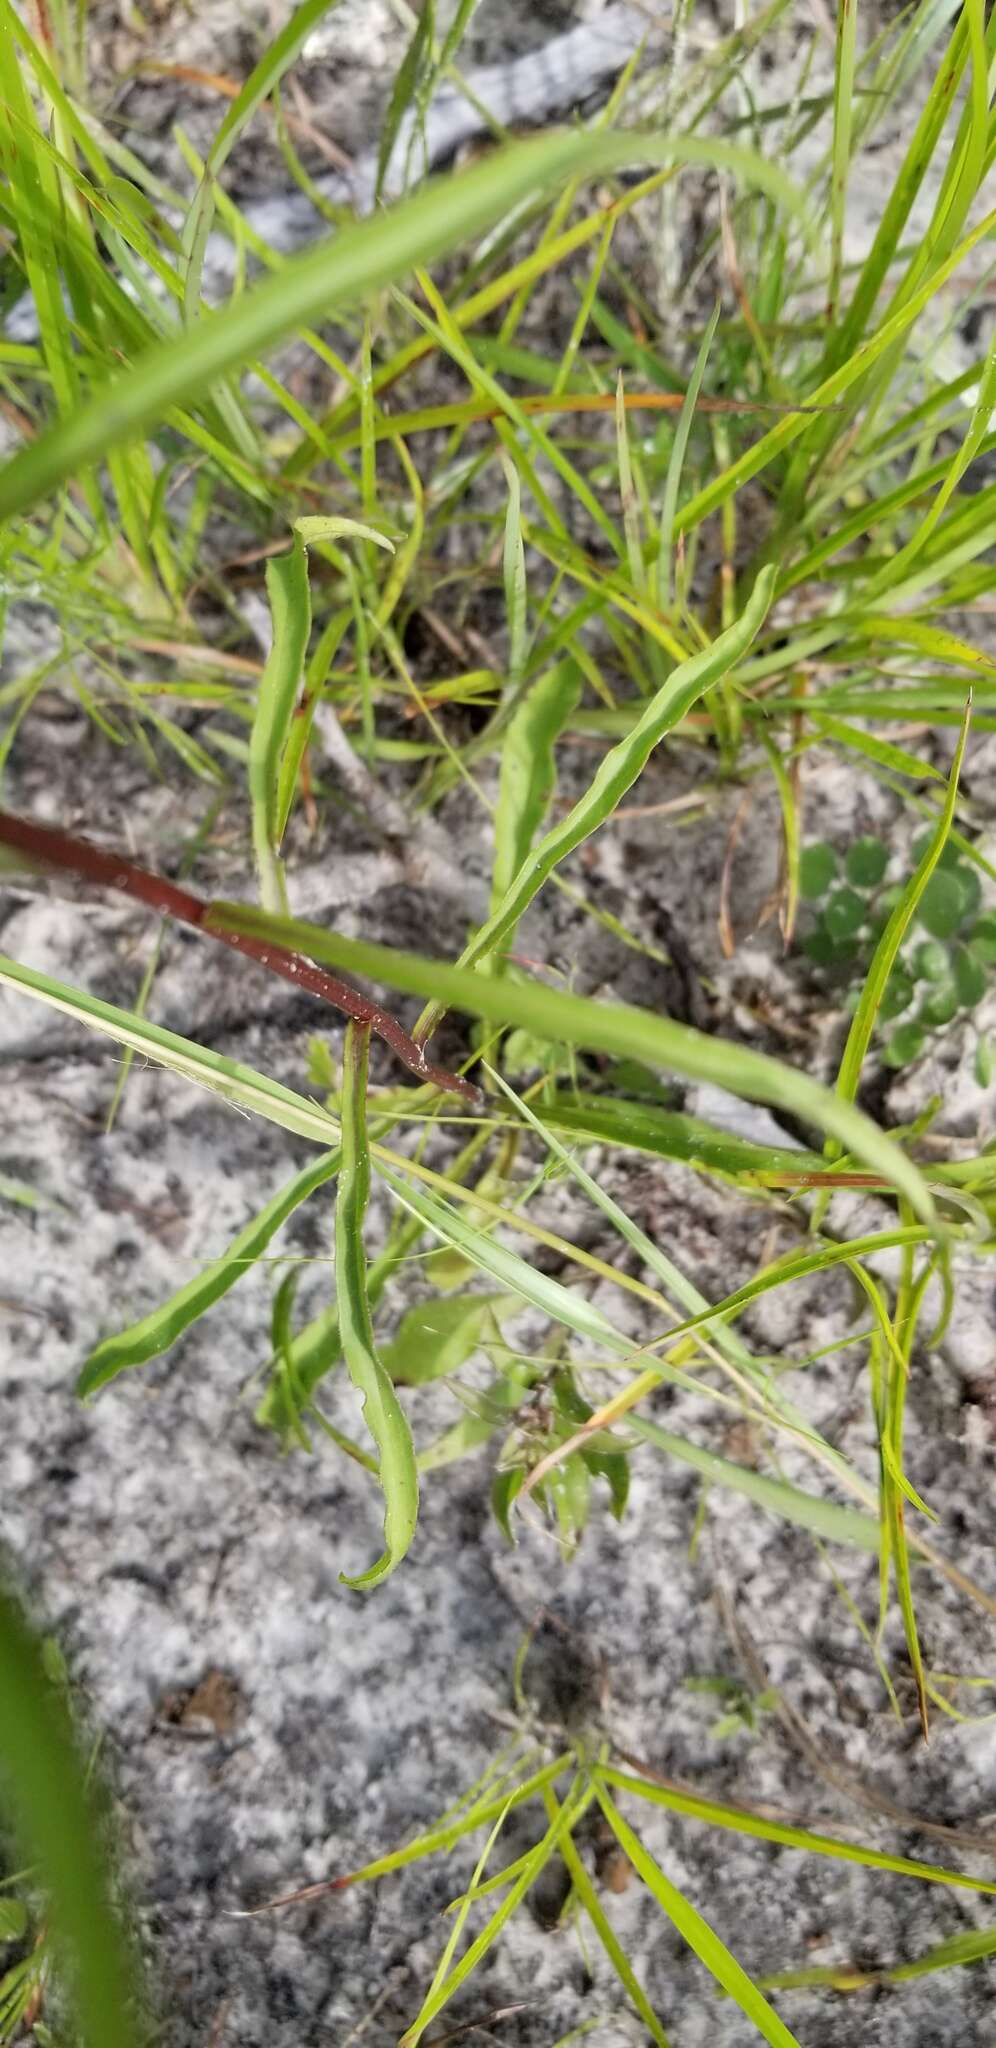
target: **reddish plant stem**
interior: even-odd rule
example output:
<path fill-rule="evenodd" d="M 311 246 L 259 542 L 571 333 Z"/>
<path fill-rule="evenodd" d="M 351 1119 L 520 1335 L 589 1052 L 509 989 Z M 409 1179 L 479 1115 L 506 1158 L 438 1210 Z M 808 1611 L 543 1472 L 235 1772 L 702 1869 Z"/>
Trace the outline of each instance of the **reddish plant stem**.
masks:
<path fill-rule="evenodd" d="M 252 935 L 235 932 L 214 921 L 215 906 L 163 877 L 150 873 L 116 853 L 109 853 L 72 834 L 0 811 L 0 843 L 25 855 L 29 861 L 70 873 L 83 881 L 120 892 L 251 958 L 254 962 L 327 1003 L 368 1028 L 390 1048 L 405 1067 L 420 1080 L 477 1103 L 479 1096 L 475 1086 L 429 1059 L 393 1015 L 360 992 L 292 950 Z"/>

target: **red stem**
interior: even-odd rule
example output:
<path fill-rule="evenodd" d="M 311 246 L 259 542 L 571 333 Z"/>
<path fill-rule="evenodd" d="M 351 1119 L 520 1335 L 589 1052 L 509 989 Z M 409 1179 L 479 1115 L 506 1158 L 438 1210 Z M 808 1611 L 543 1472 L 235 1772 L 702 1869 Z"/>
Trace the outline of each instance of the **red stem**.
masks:
<path fill-rule="evenodd" d="M 426 1058 L 424 1052 L 393 1015 L 355 989 L 294 951 L 256 936 L 234 932 L 207 921 L 214 905 L 172 882 L 147 871 L 116 853 L 109 853 L 72 834 L 0 811 L 0 842 L 49 867 L 71 873 L 84 881 L 117 890 L 249 957 L 263 967 L 326 1002 L 368 1028 L 390 1047 L 402 1064 L 420 1080 L 478 1102 L 478 1091 L 471 1083 Z"/>

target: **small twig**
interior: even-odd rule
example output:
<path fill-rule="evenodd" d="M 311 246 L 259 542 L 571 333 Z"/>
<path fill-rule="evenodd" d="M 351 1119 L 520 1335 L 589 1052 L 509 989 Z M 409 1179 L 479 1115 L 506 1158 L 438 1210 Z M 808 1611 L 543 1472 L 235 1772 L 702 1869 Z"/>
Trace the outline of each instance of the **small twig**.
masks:
<path fill-rule="evenodd" d="M 0 811 L 0 842 L 24 854 L 28 860 L 72 874 L 86 882 L 114 889 L 252 958 L 258 964 L 327 1003 L 367 1027 L 390 1047 L 402 1064 L 419 1079 L 478 1103 L 481 1095 L 473 1085 L 442 1066 L 433 1063 L 393 1015 L 343 981 L 321 969 L 303 955 L 265 939 L 233 931 L 224 922 L 221 907 L 135 865 L 123 856 L 103 851 L 82 838 Z"/>

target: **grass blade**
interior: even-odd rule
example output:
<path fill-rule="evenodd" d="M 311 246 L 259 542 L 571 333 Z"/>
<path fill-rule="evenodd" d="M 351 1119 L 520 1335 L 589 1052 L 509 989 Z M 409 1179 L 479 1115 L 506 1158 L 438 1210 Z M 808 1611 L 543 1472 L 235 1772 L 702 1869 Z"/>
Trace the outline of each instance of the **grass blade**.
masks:
<path fill-rule="evenodd" d="M 504 1289 L 510 1289 L 554 1321 L 570 1329 L 589 1342 L 629 1358 L 634 1346 L 617 1332 L 606 1318 L 576 1290 L 537 1270 L 528 1261 L 487 1234 L 424 1187 L 415 1187 L 384 1164 L 379 1165 L 379 1173 L 401 1202 L 414 1213 L 439 1240 L 466 1254 L 480 1271 L 486 1272 Z"/>
<path fill-rule="evenodd" d="M 415 2048 L 426 2028 L 476 1968 L 565 1837 L 577 1824 L 588 1799 L 575 1779 L 556 1818 L 536 1846 L 527 1856 L 520 1874 L 504 1899 L 448 1977 L 425 2000 L 416 2020 L 400 2039 L 399 2048 Z"/>
<path fill-rule="evenodd" d="M 824 1500 L 790 1484 L 733 1461 L 662 1428 L 648 1418 L 630 1416 L 627 1424 L 630 1433 L 699 1471 L 707 1482 L 739 1493 L 771 1513 L 799 1527 L 807 1528 L 824 1540 L 842 1543 L 877 1556 L 880 1542 L 879 1524 L 874 1517 L 837 1503 Z"/>
<path fill-rule="evenodd" d="M 608 1785 L 683 1816 L 758 1839 L 897 1874 L 987 1894 L 996 1894 L 996 1883 L 882 1851 L 875 1850 L 762 1817 L 745 1808 L 695 1795 L 681 1786 L 639 1779 L 606 1764 L 599 1768 L 599 1777 Z"/>
<path fill-rule="evenodd" d="M 260 682 L 249 748 L 248 777 L 252 814 L 252 832 L 263 907 L 275 913 L 288 910 L 285 881 L 278 853 L 279 777 L 281 757 L 291 729 L 310 634 L 311 612 L 306 545 L 297 531 L 290 551 L 266 563 L 266 584 L 272 615 L 272 645 Z"/>
<path fill-rule="evenodd" d="M 784 175 L 745 149 L 693 137 L 581 135 L 558 133 L 512 145 L 458 175 L 434 179 L 409 199 L 287 263 L 276 273 L 229 302 L 222 311 L 198 318 L 185 333 L 147 350 L 131 368 L 101 387 L 88 402 L 25 448 L 0 473 L 0 519 L 6 519 L 46 497 L 60 482 L 134 436 L 186 399 L 201 400 L 206 389 L 302 325 L 328 318 L 420 265 L 432 262 L 518 205 L 578 174 L 594 176 L 640 160 L 653 163 L 692 162 L 722 165 L 776 195 L 797 214 L 803 203 Z"/>
<path fill-rule="evenodd" d="M 901 944 L 928 882 L 942 854 L 954 820 L 960 774 L 968 738 L 971 704 L 969 699 L 948 782 L 946 798 L 932 838 L 881 935 L 862 988 L 858 1005 L 852 1020 L 838 1074 L 837 1091 L 845 1100 L 854 1101 L 884 991 Z"/>
<path fill-rule="evenodd" d="M 728 1949 L 688 1899 L 670 1881 L 619 1812 L 608 1791 L 604 1774 L 598 1771 L 593 1780 L 597 1800 L 625 1854 L 668 1918 L 714 1979 L 773 2048 L 801 2048 L 799 2043 Z"/>
<path fill-rule="evenodd" d="M 763 570 L 740 619 L 709 647 L 680 664 L 652 700 L 628 736 L 607 753 L 589 787 L 562 822 L 551 829 L 518 871 L 501 902 L 460 957 L 459 968 L 465 969 L 489 954 L 506 938 L 560 862 L 594 832 L 613 811 L 635 781 L 661 739 L 686 715 L 691 706 L 743 656 L 760 628 L 769 604 L 774 581 L 774 569 Z M 441 1014 L 442 1004 L 431 1005 L 416 1029 L 416 1037 L 427 1036 Z"/>
<path fill-rule="evenodd" d="M 322 18 L 338 4 L 338 0 L 303 0 L 269 45 L 226 112 L 206 158 L 203 175 L 184 227 L 183 250 L 187 258 L 185 301 L 189 315 L 198 306 L 204 258 L 214 211 L 213 183 L 237 141 L 263 100 L 274 90 L 299 53 L 307 37 Z"/>
<path fill-rule="evenodd" d="M 588 1917 L 623 1988 L 624 1992 L 657 2048 L 669 2048 L 668 2039 L 635 1974 L 627 1956 L 606 1915 L 571 1834 L 561 1837 L 560 1851 L 570 1876 L 576 1897 Z M 543 1796 L 549 1821 L 553 1824 L 559 1816 L 560 1808 L 552 1787 L 546 1787 Z"/>
<path fill-rule="evenodd" d="M 837 319 L 842 275 L 847 188 L 850 167 L 857 17 L 857 9 L 851 0 L 838 0 L 836 33 L 831 191 L 831 261 L 827 305 L 827 317 L 831 330 Z"/>
<path fill-rule="evenodd" d="M 725 1043 L 687 1026 L 625 1004 L 605 1004 L 554 989 L 486 977 L 469 970 L 342 935 L 295 919 L 272 919 L 248 906 L 215 902 L 206 922 L 290 943 L 316 959 L 337 962 L 409 993 L 434 998 L 500 1024 L 519 1026 L 538 1037 L 600 1051 L 715 1083 L 738 1095 L 785 1108 L 833 1136 L 888 1183 L 907 1193 L 915 1213 L 933 1225 L 934 1207 L 922 1175 L 897 1144 L 849 1102 L 797 1070 L 752 1049 Z"/>
<path fill-rule="evenodd" d="M 674 526 L 681 477 L 693 419 L 722 304 L 718 299 L 704 332 L 677 423 L 666 475 L 659 526 L 659 545 L 656 569 L 656 602 L 660 610 L 669 611 L 673 601 L 672 578 L 672 561 Z"/>
<path fill-rule="evenodd" d="M 389 1575 L 406 1554 L 414 1534 L 418 1508 L 418 1477 L 410 1431 L 388 1375 L 376 1353 L 368 1295 L 363 1233 L 370 1183 L 369 1148 L 366 1119 L 367 1060 L 370 1031 L 351 1022 L 347 1028 L 344 1055 L 342 1103 L 342 1159 L 335 1217 L 336 1278 L 340 1332 L 347 1370 L 361 1397 L 364 1418 L 379 1452 L 379 1477 L 384 1496 L 384 1554 L 357 1578 L 341 1574 L 344 1584 L 367 1590 Z"/>
<path fill-rule="evenodd" d="M 134 2048 L 146 2031 L 133 2020 L 129 1962 L 112 1914 L 107 1882 L 97 1848 L 98 1835 L 60 1694 L 46 1676 L 41 1654 L 12 1597 L 0 1587 L 0 1754 L 3 1758 L 5 1797 L 11 1800 L 19 1831 L 31 1857 L 37 1857 L 58 1934 L 70 1951 L 77 2012 L 85 2048 Z"/>
<path fill-rule="evenodd" d="M 258 1113 L 280 1126 L 327 1148 L 338 1143 L 340 1132 L 336 1119 L 316 1104 L 257 1071 L 100 1000 L 0 954 L 0 983 L 35 997 L 79 1023 L 97 1031 L 177 1074 L 180 1078 L 210 1090 L 240 1110 Z"/>
<path fill-rule="evenodd" d="M 491 898 L 492 913 L 503 901 L 513 880 L 528 857 L 537 830 L 547 812 L 555 784 L 555 743 L 578 703 L 582 678 L 574 663 L 567 661 L 559 663 L 534 683 L 511 718 L 502 746 L 499 788 L 494 830 L 495 849 L 492 873 Z"/>
<path fill-rule="evenodd" d="M 302 1203 L 338 1173 L 341 1155 L 338 1147 L 301 1171 L 240 1231 L 220 1258 L 211 1261 L 165 1303 L 127 1329 L 101 1342 L 87 1358 L 77 1382 L 77 1393 L 86 1400 L 126 1369 L 143 1364 L 171 1348 L 185 1331 L 230 1290 L 261 1257 L 275 1234 Z"/>

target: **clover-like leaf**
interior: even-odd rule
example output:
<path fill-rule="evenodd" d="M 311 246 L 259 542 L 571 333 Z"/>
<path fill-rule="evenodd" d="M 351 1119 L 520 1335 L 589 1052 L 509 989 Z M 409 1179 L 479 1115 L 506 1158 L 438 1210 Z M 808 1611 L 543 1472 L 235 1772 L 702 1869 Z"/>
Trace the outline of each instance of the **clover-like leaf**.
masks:
<path fill-rule="evenodd" d="M 973 952 L 963 945 L 959 945 L 954 949 L 953 964 L 954 982 L 961 1007 L 973 1010 L 985 993 L 987 982 L 985 967 Z"/>
<path fill-rule="evenodd" d="M 946 981 L 935 986 L 920 1005 L 919 1018 L 922 1022 L 932 1027 L 941 1027 L 950 1022 L 956 1014 L 960 1003 L 958 989 L 953 981 Z"/>
<path fill-rule="evenodd" d="M 929 940 L 923 942 L 917 947 L 913 957 L 913 965 L 918 978 L 933 983 L 939 983 L 946 980 L 950 972 L 950 959 L 947 949 L 938 940 Z"/>
<path fill-rule="evenodd" d="M 806 900 L 818 900 L 823 897 L 837 873 L 837 858 L 833 848 L 823 842 L 813 842 L 803 848 L 800 856 L 798 885 L 800 896 Z"/>
<path fill-rule="evenodd" d="M 901 1068 L 913 1062 L 921 1053 L 925 1040 L 925 1031 L 919 1022 L 911 1020 L 897 1026 L 886 1046 L 883 1057 L 886 1063 L 892 1067 Z"/>
<path fill-rule="evenodd" d="M 888 865 L 889 853 L 885 843 L 873 836 L 864 836 L 853 842 L 846 856 L 845 869 L 847 880 L 854 888 L 866 890 L 877 887 L 884 877 Z"/>
<path fill-rule="evenodd" d="M 824 912 L 824 920 L 827 928 L 834 940 L 851 938 L 859 931 L 866 918 L 867 907 L 862 897 L 852 888 L 845 886 L 835 890 L 828 900 Z"/>
<path fill-rule="evenodd" d="M 897 966 L 889 977 L 883 992 L 879 1013 L 883 1018 L 892 1019 L 899 1016 L 908 1008 L 913 996 L 913 983 L 910 977 L 901 966 Z"/>
<path fill-rule="evenodd" d="M 959 929 L 965 913 L 966 901 L 959 873 L 940 864 L 931 876 L 924 889 L 917 910 L 919 920 L 930 934 L 937 939 L 948 939 Z"/>

